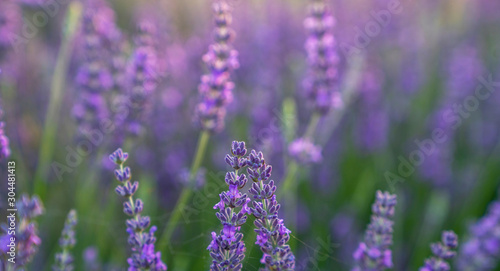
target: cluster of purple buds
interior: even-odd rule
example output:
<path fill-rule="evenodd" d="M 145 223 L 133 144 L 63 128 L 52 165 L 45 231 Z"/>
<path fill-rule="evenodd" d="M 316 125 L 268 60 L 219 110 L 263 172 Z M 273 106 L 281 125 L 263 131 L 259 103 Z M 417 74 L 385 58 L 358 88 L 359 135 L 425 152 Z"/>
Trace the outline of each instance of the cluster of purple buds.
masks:
<path fill-rule="evenodd" d="M 139 199 L 134 200 L 133 196 L 137 190 L 139 185 L 138 181 L 131 182 L 132 175 L 129 167 L 124 167 L 124 163 L 128 158 L 128 154 L 119 149 L 110 155 L 110 160 L 120 167 L 115 172 L 115 178 L 121 183 L 115 190 L 120 196 L 124 197 L 125 201 L 123 210 L 125 214 L 132 217 L 126 221 L 127 231 L 129 235 L 128 242 L 131 247 L 132 255 L 128 259 L 129 267 L 129 271 L 149 270 L 156 271 L 162 271 L 167 270 L 167 266 L 161 261 L 161 252 L 155 252 L 154 245 L 156 240 L 154 233 L 157 228 L 153 226 L 147 231 L 150 224 L 150 217 L 141 215 L 143 208 L 143 202 Z"/>
<path fill-rule="evenodd" d="M 308 97 L 312 102 L 316 111 L 321 114 L 325 114 L 333 107 L 340 107 L 341 103 L 341 98 L 337 83 L 338 79 L 338 71 L 337 67 L 339 60 L 336 47 L 336 41 L 332 30 L 335 24 L 335 20 L 324 0 L 312 0 L 309 9 L 309 16 L 304 20 L 304 25 L 309 35 L 306 41 L 305 47 L 307 52 L 309 67 L 308 76 L 305 82 Z"/>
<path fill-rule="evenodd" d="M 291 231 L 286 228 L 282 219 L 278 218 L 278 212 L 280 208 L 275 196 L 276 188 L 273 180 L 269 180 L 271 176 L 272 169 L 271 165 L 266 165 L 262 152 L 258 153 L 253 149 L 247 160 L 247 170 L 249 177 L 253 182 L 249 192 L 253 201 L 253 207 L 249 209 L 255 218 L 254 224 L 256 227 L 257 237 L 256 244 L 259 245 L 263 254 L 261 261 L 265 266 L 267 270 L 295 270 L 295 258 L 288 244 Z"/>
<path fill-rule="evenodd" d="M 26 195 L 23 195 L 17 203 L 17 208 L 19 219 L 17 224 L 10 223 L 2 226 L 2 231 L 5 231 L 0 237 L 0 253 L 2 260 L 8 263 L 7 258 L 10 258 L 9 254 L 14 248 L 16 253 L 14 268 L 14 270 L 21 269 L 31 261 L 32 257 L 36 254 L 41 243 L 41 239 L 38 235 L 37 224 L 33 221 L 39 215 L 43 214 L 44 210 L 43 205 L 37 195 L 30 198 Z M 11 246 L 11 241 L 10 239 L 14 230 L 15 230 L 15 245 Z M 15 216 L 7 218 L 14 219 L 15 222 Z"/>
<path fill-rule="evenodd" d="M 396 202 L 396 195 L 392 195 L 386 192 L 377 191 L 375 203 L 372 206 L 372 210 L 373 214 L 371 218 L 371 222 L 368 226 L 365 235 L 364 242 L 361 242 L 353 255 L 356 265 L 352 270 L 355 271 L 363 271 L 374 270 L 378 271 L 385 270 L 393 267 L 392 258 L 392 253 L 389 246 L 392 245 L 393 221 L 391 220 L 394 215 L 394 213 Z"/>
<path fill-rule="evenodd" d="M 488 209 L 488 213 L 473 225 L 470 227 L 469 231 L 470 237 L 461 247 L 458 258 L 458 270 L 463 271 L 483 271 L 494 270 L 498 263 L 498 255 L 500 255 L 500 202 L 496 201 L 496 202 L 491 203 Z"/>
<path fill-rule="evenodd" d="M 322 160 L 321 147 L 313 144 L 309 139 L 305 138 L 299 138 L 291 142 L 288 149 L 289 155 L 296 161 L 301 164 L 319 163 Z"/>
<path fill-rule="evenodd" d="M 74 247 L 76 243 L 75 232 L 75 227 L 77 223 L 77 214 L 75 210 L 71 210 L 68 214 L 62 233 L 61 237 L 59 241 L 59 244 L 63 252 L 56 253 L 55 258 L 55 264 L 53 268 L 54 271 L 69 271 L 73 270 L 73 257 L 69 251 Z"/>
<path fill-rule="evenodd" d="M 215 22 L 214 43 L 210 45 L 207 53 L 203 56 L 203 60 L 206 64 L 209 72 L 201 77 L 201 82 L 199 86 L 199 91 L 201 99 L 195 110 L 195 120 L 200 126 L 204 130 L 212 132 L 218 132 L 222 130 L 224 126 L 224 120 L 226 112 L 226 106 L 233 100 L 232 91 L 234 87 L 234 83 L 230 81 L 231 72 L 239 66 L 237 58 L 237 52 L 231 44 L 234 34 L 230 26 L 232 19 L 230 12 L 230 6 L 224 1 L 216 1 L 213 5 L 215 16 Z"/>
<path fill-rule="evenodd" d="M 11 152 L 9 144 L 9 139 L 5 134 L 5 123 L 4 121 L 0 121 L 0 161 L 2 161 L 9 157 Z M 0 119 L 3 115 L 3 111 L 0 107 Z"/>
<path fill-rule="evenodd" d="M 419 269 L 419 271 L 450 271 L 450 265 L 446 262 L 456 256 L 456 252 L 454 251 L 458 246 L 458 238 L 456 234 L 452 231 L 444 231 L 442 234 L 442 242 L 438 243 L 431 244 L 431 249 L 434 256 L 426 260 L 424 266 Z"/>
<path fill-rule="evenodd" d="M 0 1 L 0 10 L 3 10 L 0 14 L 0 60 L 13 46 L 15 50 L 21 49 L 16 47 L 24 45 L 24 41 L 21 37 L 17 36 L 19 32 L 22 22 L 21 11 L 17 5 L 16 1 L 9 0 Z"/>
<path fill-rule="evenodd" d="M 211 265 L 210 270 L 242 270 L 242 260 L 244 259 L 246 249 L 243 240 L 243 235 L 240 231 L 241 225 L 245 223 L 247 218 L 246 214 L 251 213 L 247 205 L 250 201 L 246 194 L 243 194 L 239 191 L 247 184 L 247 178 L 245 174 L 238 174 L 239 170 L 246 166 L 246 158 L 244 158 L 247 152 L 244 142 L 239 142 L 235 141 L 232 143 L 231 154 L 226 155 L 225 162 L 235 170 L 227 173 L 225 179 L 226 184 L 229 186 L 229 190 L 225 191 L 220 194 L 220 202 L 215 205 L 213 209 L 219 209 L 216 215 L 224 227 L 219 234 L 212 232 L 212 240 L 207 249 L 208 249 L 213 260 Z"/>
<path fill-rule="evenodd" d="M 142 127 L 141 123 L 145 121 L 151 109 L 150 101 L 155 90 L 156 90 L 159 73 L 158 60 L 156 48 L 154 41 L 157 31 L 155 25 L 148 21 L 139 22 L 137 34 L 135 41 L 135 49 L 133 53 L 128 73 L 129 78 L 131 78 L 130 89 L 128 96 L 130 107 L 127 117 L 128 134 L 136 135 L 140 134 Z"/>
<path fill-rule="evenodd" d="M 85 134 L 95 129 L 99 129 L 102 120 L 108 118 L 108 108 L 104 93 L 108 91 L 113 85 L 113 77 L 103 59 L 103 39 L 97 31 L 96 20 L 97 9 L 89 7 L 84 14 L 82 23 L 83 55 L 84 57 L 83 62 L 79 68 L 76 78 L 76 83 L 79 94 L 79 101 L 73 109 L 73 113 L 78 124 L 81 133 Z"/>

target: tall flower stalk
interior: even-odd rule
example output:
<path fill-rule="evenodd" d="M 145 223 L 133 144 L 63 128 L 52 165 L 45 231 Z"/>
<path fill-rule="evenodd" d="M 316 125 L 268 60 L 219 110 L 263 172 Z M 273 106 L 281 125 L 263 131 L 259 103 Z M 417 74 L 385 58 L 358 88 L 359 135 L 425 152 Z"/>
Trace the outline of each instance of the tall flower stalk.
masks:
<path fill-rule="evenodd" d="M 333 32 L 333 28 L 335 24 L 335 19 L 332 15 L 326 1 L 322 0 L 311 0 L 309 4 L 309 14 L 304 22 L 304 26 L 308 35 L 305 45 L 308 63 L 308 72 L 304 83 L 306 91 L 307 97 L 313 105 L 314 110 L 303 137 L 295 139 L 289 146 L 289 154 L 293 161 L 289 165 L 284 181 L 282 192 L 286 194 L 295 187 L 295 178 L 299 169 L 298 164 L 316 163 L 320 161 L 320 157 L 321 147 L 313 144 L 313 137 L 321 117 L 326 115 L 333 108 L 339 108 L 343 105 L 338 84 L 338 64 L 339 60 L 336 42 Z"/>
<path fill-rule="evenodd" d="M 11 152 L 9 144 L 9 139 L 5 133 L 5 122 L 0 120 L 0 161 L 2 161 L 6 159 L 10 156 Z M 0 109 L 0 118 L 4 117 L 3 116 L 3 111 L 1 107 Z"/>
<path fill-rule="evenodd" d="M 500 254 L 500 202 L 496 201 L 491 203 L 485 216 L 481 218 L 473 225 L 469 229 L 469 238 L 461 246 L 457 261 L 457 270 L 464 271 L 485 271 L 494 270 L 499 261 L 498 255 Z"/>
<path fill-rule="evenodd" d="M 84 14 L 82 23 L 83 55 L 84 56 L 82 65 L 78 68 L 78 73 L 76 77 L 76 83 L 78 90 L 79 99 L 73 109 L 73 114 L 79 127 L 80 134 L 84 135 L 94 130 L 99 130 L 102 121 L 108 117 L 109 113 L 105 93 L 113 87 L 113 79 L 112 75 L 103 59 L 103 38 L 96 27 L 97 21 L 98 7 L 89 7 Z"/>
<path fill-rule="evenodd" d="M 432 244 L 431 249 L 434 255 L 434 256 L 426 260 L 424 266 L 419 269 L 419 271 L 450 271 L 450 266 L 447 261 L 455 257 L 456 253 L 454 250 L 458 247 L 458 238 L 456 234 L 452 231 L 444 231 L 442 234 L 442 242 Z"/>
<path fill-rule="evenodd" d="M 4 232 L 0 237 L 0 255 L 2 259 L 2 270 L 17 270 L 25 268 L 32 259 L 34 255 L 38 252 L 38 249 L 41 244 L 41 240 L 38 234 L 38 227 L 34 219 L 44 212 L 43 204 L 37 196 L 30 197 L 24 194 L 17 203 L 17 207 L 19 219 L 16 225 L 14 247 L 16 253 L 15 260 L 15 264 L 7 260 L 11 257 L 8 253 L 12 250 L 11 241 L 13 229 L 8 225 L 2 225 L 2 231 Z M 15 219 L 15 216 L 8 218 L 11 219 Z"/>
<path fill-rule="evenodd" d="M 308 97 L 313 104 L 316 112 L 322 115 L 328 113 L 331 108 L 339 105 L 340 95 L 337 82 L 338 78 L 338 71 L 337 67 L 339 59 L 337 54 L 336 43 L 333 33 L 333 28 L 335 24 L 335 20 L 330 11 L 328 6 L 324 0 L 312 0 L 309 7 L 309 15 L 303 23 L 309 35 L 306 42 L 305 47 L 307 52 L 309 68 L 308 75 L 305 84 Z"/>
<path fill-rule="evenodd" d="M 60 247 L 61 247 L 62 251 L 56 254 L 55 259 L 55 264 L 53 268 L 54 271 L 69 271 L 73 270 L 73 257 L 69 251 L 74 247 L 76 243 L 75 234 L 75 227 L 77 223 L 77 214 L 75 210 L 71 210 L 68 214 L 62 233 L 59 243 Z"/>
<path fill-rule="evenodd" d="M 257 239 L 255 244 L 259 245 L 263 254 L 261 261 L 265 266 L 265 270 L 295 270 L 295 258 L 288 244 L 291 231 L 286 228 L 282 219 L 279 218 L 278 213 L 280 206 L 275 198 L 276 187 L 273 180 L 269 181 L 272 170 L 272 166 L 266 164 L 262 152 L 257 152 L 252 150 L 247 161 L 248 168 L 247 170 L 249 177 L 253 182 L 248 194 L 251 195 L 253 202 L 253 208 L 249 209 L 256 219 L 253 224 L 256 225 Z"/>
<path fill-rule="evenodd" d="M 201 165 L 209 140 L 211 133 L 220 132 L 224 127 L 224 119 L 226 112 L 226 107 L 233 100 L 232 91 L 235 84 L 229 79 L 233 70 L 239 67 L 237 58 L 238 52 L 232 47 L 232 41 L 234 36 L 234 32 L 230 27 L 232 21 L 231 8 L 226 1 L 221 0 L 213 3 L 214 19 L 215 26 L 214 35 L 214 42 L 210 45 L 207 53 L 203 56 L 203 60 L 206 64 L 209 72 L 201 77 L 201 82 L 199 86 L 200 101 L 195 110 L 194 119 L 202 130 L 200 134 L 194 159 L 190 171 L 189 184 L 185 186 L 175 206 L 171 217 L 159 242 L 159 248 L 164 250 L 170 240 L 188 200 L 190 199 L 193 192 L 194 180 Z"/>
<path fill-rule="evenodd" d="M 127 259 L 129 266 L 129 271 L 138 271 L 147 270 L 162 271 L 167 270 L 167 266 L 161 261 L 161 252 L 155 252 L 154 244 L 156 240 L 154 233 L 157 229 L 155 225 L 150 228 L 150 217 L 141 215 L 143 208 L 143 202 L 139 199 L 134 200 L 133 196 L 139 187 L 138 181 L 131 182 L 132 175 L 129 167 L 124 167 L 124 163 L 128 158 L 128 153 L 123 152 L 121 149 L 117 149 L 114 153 L 110 155 L 110 160 L 120 167 L 115 172 L 115 177 L 121 184 L 117 186 L 115 190 L 117 194 L 121 196 L 125 199 L 123 212 L 131 218 L 126 221 L 127 231 L 129 235 L 128 242 L 131 247 L 132 253 L 131 257 Z"/>
<path fill-rule="evenodd" d="M 140 134 L 143 128 L 142 123 L 146 122 L 151 110 L 151 99 L 156 89 L 159 75 L 159 71 L 156 47 L 154 43 L 154 38 L 157 34 L 156 28 L 151 22 L 144 20 L 139 23 L 135 44 L 136 47 L 133 53 L 129 70 L 129 76 L 131 79 L 128 97 L 130 104 L 130 110 L 128 113 L 126 122 L 127 132 L 132 135 L 136 135 Z"/>
<path fill-rule="evenodd" d="M 199 86 L 199 91 L 201 99 L 195 110 L 195 120 L 202 129 L 211 132 L 220 132 L 224 127 L 224 120 L 226 113 L 226 107 L 233 99 L 232 91 L 234 87 L 234 83 L 230 80 L 231 72 L 239 66 L 237 58 L 238 52 L 232 47 L 232 41 L 234 36 L 234 32 L 230 27 L 232 20 L 230 10 L 230 6 L 224 1 L 216 1 L 213 5 L 215 20 L 214 43 L 210 45 L 207 53 L 203 56 L 203 60 L 208 68 L 209 72 L 201 77 L 201 82 Z"/>
<path fill-rule="evenodd" d="M 229 187 L 229 191 L 225 191 L 220 194 L 220 202 L 215 205 L 213 209 L 219 209 L 216 215 L 224 227 L 219 234 L 212 232 L 212 240 L 207 249 L 208 249 L 213 260 L 211 265 L 210 270 L 242 270 L 242 260 L 244 259 L 246 249 L 243 240 L 243 235 L 240 231 L 242 225 L 246 222 L 247 215 L 250 211 L 247 205 L 250 200 L 246 194 L 242 194 L 239 190 L 243 189 L 247 182 L 247 178 L 245 174 L 238 174 L 239 170 L 246 166 L 246 158 L 243 158 L 247 152 L 244 142 L 233 141 L 231 150 L 231 154 L 228 154 L 225 159 L 226 163 L 232 167 L 235 171 L 226 173 L 225 182 Z"/>
<path fill-rule="evenodd" d="M 393 267 L 392 258 L 392 253 L 390 247 L 392 245 L 393 219 L 396 202 L 396 195 L 392 195 L 386 192 L 377 191 L 375 203 L 372 206 L 372 210 L 373 214 L 371 218 L 371 223 L 369 224 L 365 234 L 364 242 L 361 242 L 353 255 L 356 265 L 351 271 L 381 271 Z"/>

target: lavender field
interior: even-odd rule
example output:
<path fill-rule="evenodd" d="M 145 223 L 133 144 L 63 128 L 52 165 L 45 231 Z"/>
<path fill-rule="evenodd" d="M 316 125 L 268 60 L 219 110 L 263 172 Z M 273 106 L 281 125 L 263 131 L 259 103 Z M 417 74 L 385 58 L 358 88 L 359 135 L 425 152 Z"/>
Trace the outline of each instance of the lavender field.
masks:
<path fill-rule="evenodd" d="M 0 271 L 28 270 L 151 271 L 245 270 L 456 271 L 500 271 L 500 31 L 500 2 L 494 0 L 61 0 L 0 0 Z"/>

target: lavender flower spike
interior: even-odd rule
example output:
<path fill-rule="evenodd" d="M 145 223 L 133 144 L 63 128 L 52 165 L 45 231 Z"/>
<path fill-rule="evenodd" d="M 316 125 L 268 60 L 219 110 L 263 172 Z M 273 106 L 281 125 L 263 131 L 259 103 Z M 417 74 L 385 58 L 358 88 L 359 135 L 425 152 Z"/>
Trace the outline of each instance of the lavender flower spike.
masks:
<path fill-rule="evenodd" d="M 351 271 L 381 271 L 393 267 L 392 258 L 392 253 L 389 246 L 392 244 L 393 221 L 391 220 L 394 215 L 394 211 L 396 203 L 396 195 L 392 195 L 387 192 L 376 191 L 376 200 L 372 207 L 373 214 L 371 218 L 371 223 L 369 224 L 365 234 L 364 242 L 361 242 L 356 250 L 353 254 L 353 257 L 356 262 L 356 266 Z"/>
<path fill-rule="evenodd" d="M 73 114 L 79 126 L 80 133 L 83 135 L 94 129 L 98 129 L 102 121 L 108 117 L 108 109 L 104 95 L 113 85 L 113 79 L 104 62 L 102 53 L 103 43 L 102 38 L 99 34 L 96 28 L 96 22 L 98 19 L 96 16 L 97 8 L 89 8 L 83 17 L 82 25 L 83 51 L 84 58 L 82 64 L 79 68 L 76 78 L 76 83 L 80 98 L 73 109 Z"/>
<path fill-rule="evenodd" d="M 215 22 L 214 43 L 209 47 L 209 51 L 203 57 L 203 61 L 206 63 L 209 73 L 202 76 L 199 91 L 201 99 L 195 110 L 195 120 L 200 126 L 204 130 L 212 132 L 218 132 L 222 130 L 224 126 L 224 119 L 226 112 L 226 107 L 232 100 L 232 91 L 235 85 L 230 80 L 231 72 L 239 66 L 237 58 L 237 51 L 234 50 L 231 43 L 234 35 L 233 31 L 229 27 L 231 23 L 232 19 L 230 12 L 230 6 L 224 1 L 216 1 L 213 5 L 215 16 Z"/>
<path fill-rule="evenodd" d="M 458 238 L 456 234 L 452 231 L 444 231 L 442 234 L 442 243 L 435 243 L 431 245 L 431 249 L 434 255 L 435 256 L 426 260 L 424 266 L 419 269 L 419 271 L 450 271 L 450 265 L 445 261 L 452 259 L 456 254 L 455 250 L 458 246 Z"/>
<path fill-rule="evenodd" d="M 308 76 L 305 83 L 308 98 L 313 102 L 315 110 L 321 114 L 325 114 L 333 107 L 339 107 L 341 104 L 341 99 L 337 84 L 338 76 L 338 72 L 337 67 L 339 60 L 337 53 L 336 44 L 332 29 L 335 24 L 335 20 L 324 0 L 312 0 L 309 7 L 310 13 L 304 22 L 304 25 L 309 35 L 305 45 L 307 53 L 309 65 Z"/>
<path fill-rule="evenodd" d="M 255 218 L 254 225 L 256 226 L 257 238 L 256 244 L 260 246 L 263 256 L 261 263 L 265 264 L 266 270 L 295 270 L 295 258 L 288 244 L 291 231 L 286 228 L 282 219 L 278 218 L 278 212 L 280 208 L 275 196 L 276 188 L 273 180 L 269 180 L 271 175 L 272 167 L 266 164 L 262 152 L 258 153 L 253 149 L 247 161 L 249 178 L 253 181 L 252 187 L 250 188 L 249 193 L 253 199 L 253 208 L 250 209 Z"/>
<path fill-rule="evenodd" d="M 16 234 L 16 241 L 14 249 L 17 253 L 12 269 L 7 268 L 7 270 L 19 270 L 29 263 L 35 254 L 36 254 L 41 243 L 41 240 L 38 234 L 37 224 L 33 220 L 44 212 L 43 204 L 37 196 L 30 197 L 26 195 L 23 195 L 16 205 L 18 210 L 19 221 L 17 223 Z M 12 248 L 10 245 L 10 240 L 12 228 L 4 224 L 2 228 L 3 233 L 0 237 L 0 252 L 1 262 L 9 264 L 7 259 L 11 257 L 7 254 Z"/>
<path fill-rule="evenodd" d="M 459 252 L 457 270 L 464 271 L 485 271 L 494 270 L 498 263 L 498 256 L 500 252 L 500 202 L 496 201 L 491 203 L 488 209 L 488 213 L 473 225 L 470 227 L 469 232 L 470 236 L 468 240 L 463 243 Z"/>
<path fill-rule="evenodd" d="M 251 212 L 247 206 L 250 200 L 247 195 L 240 192 L 247 182 L 247 178 L 245 174 L 238 175 L 238 171 L 247 165 L 244 157 L 247 152 L 244 142 L 233 141 L 230 155 L 229 153 L 224 160 L 235 170 L 226 174 L 225 181 L 229 185 L 229 190 L 225 191 L 220 194 L 220 202 L 215 205 L 214 209 L 219 209 L 216 215 L 223 225 L 223 228 L 218 235 L 212 231 L 212 240 L 207 249 L 210 251 L 210 255 L 213 260 L 209 270 L 242 270 L 242 265 L 241 263 L 245 256 L 246 249 L 242 240 L 244 235 L 239 232 L 241 225 L 245 223 L 247 218 L 246 214 Z"/>
<path fill-rule="evenodd" d="M 139 185 L 138 181 L 131 182 L 132 177 L 131 172 L 129 167 L 124 167 L 124 163 L 128 158 L 128 154 L 124 152 L 119 148 L 109 156 L 110 160 L 120 167 L 115 172 L 115 177 L 121 184 L 114 190 L 127 201 L 124 202 L 124 213 L 131 217 L 126 221 L 127 231 L 129 235 L 128 242 L 131 247 L 132 255 L 128 260 L 129 266 L 128 271 L 140 271 L 144 270 L 157 271 L 163 271 L 167 270 L 167 266 L 161 261 L 161 252 L 155 252 L 154 245 L 156 240 L 154 233 L 157 228 L 153 226 L 147 231 L 150 224 L 150 217 L 141 215 L 143 208 L 143 202 L 139 199 L 134 200 L 133 196 L 137 190 Z"/>
<path fill-rule="evenodd" d="M 9 145 L 9 139 L 5 134 L 5 123 L 4 121 L 0 121 L 0 161 L 2 161 L 9 157 L 11 152 Z M 3 111 L 0 107 L 0 119 L 3 115 Z"/>
<path fill-rule="evenodd" d="M 77 223 L 77 214 L 75 210 L 71 210 L 68 214 L 62 233 L 59 243 L 62 249 L 62 252 L 56 254 L 55 259 L 56 263 L 53 268 L 54 271 L 69 271 L 73 270 L 73 258 L 69 251 L 72 247 L 73 248 L 76 242 L 75 235 L 75 227 Z"/>
<path fill-rule="evenodd" d="M 137 36 L 135 41 L 136 45 L 132 58 L 131 64 L 128 72 L 131 79 L 129 97 L 131 110 L 127 116 L 127 122 L 128 130 L 127 132 L 135 136 L 141 133 L 143 129 L 143 123 L 146 122 L 151 112 L 151 100 L 156 89 L 159 77 L 158 57 L 154 39 L 156 35 L 156 27 L 151 22 L 143 21 L 139 23 Z"/>

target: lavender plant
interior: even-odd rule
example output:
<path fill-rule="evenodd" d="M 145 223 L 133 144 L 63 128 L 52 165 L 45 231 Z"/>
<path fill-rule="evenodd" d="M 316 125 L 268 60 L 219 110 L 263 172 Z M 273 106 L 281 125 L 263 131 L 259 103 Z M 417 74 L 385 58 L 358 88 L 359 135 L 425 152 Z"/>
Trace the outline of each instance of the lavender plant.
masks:
<path fill-rule="evenodd" d="M 263 254 L 261 261 L 265 266 L 265 270 L 294 270 L 295 266 L 295 258 L 288 244 L 291 231 L 286 228 L 282 219 L 279 218 L 278 213 L 280 206 L 276 199 L 276 187 L 273 180 L 269 181 L 272 170 L 272 166 L 266 164 L 262 152 L 257 153 L 255 150 L 252 150 L 247 160 L 247 170 L 249 177 L 253 182 L 251 187 L 248 192 L 251 196 L 253 201 L 253 208 L 249 209 L 256 219 L 253 224 L 256 226 L 257 238 L 256 244 L 259 245 Z"/>
<path fill-rule="evenodd" d="M 22 21 L 21 13 L 20 9 L 15 1 L 5 0 L 0 2 L 0 9 L 3 11 L 0 15 L 0 59 L 1 61 L 6 54 L 10 49 L 19 50 L 18 46 L 21 46 L 22 40 L 18 38 L 15 34 L 19 31 Z"/>
<path fill-rule="evenodd" d="M 9 139 L 5 133 L 5 123 L 4 121 L 0 121 L 0 161 L 2 161 L 9 157 L 11 152 L 9 144 Z M 3 111 L 0 107 L 0 119 L 3 115 Z"/>
<path fill-rule="evenodd" d="M 130 90 L 128 95 L 131 110 L 127 116 L 127 121 L 128 133 L 135 135 L 140 134 L 143 124 L 146 120 L 151 108 L 151 98 L 157 86 L 157 82 L 159 74 L 157 59 L 157 54 L 154 42 L 154 38 L 156 35 L 156 28 L 151 22 L 144 20 L 139 23 L 137 36 L 135 42 L 136 47 L 134 51 L 128 73 L 131 79 Z"/>
<path fill-rule="evenodd" d="M 332 31 L 335 24 L 335 20 L 330 11 L 329 8 L 324 0 L 311 0 L 309 7 L 309 15 L 303 23 L 309 35 L 305 45 L 309 67 L 308 75 L 305 84 L 308 97 L 313 104 L 316 111 L 321 114 L 326 114 L 331 108 L 339 105 L 340 95 L 337 84 L 338 76 L 338 72 L 337 67 L 339 60 L 336 49 L 336 41 Z"/>
<path fill-rule="evenodd" d="M 442 242 L 432 244 L 431 249 L 434 255 L 435 256 L 426 260 L 424 266 L 419 269 L 419 271 L 450 271 L 450 266 L 447 261 L 453 258 L 456 254 L 455 250 L 458 246 L 458 238 L 456 234 L 452 231 L 444 231 L 442 234 Z"/>
<path fill-rule="evenodd" d="M 75 210 L 71 210 L 68 214 L 62 233 L 61 237 L 59 240 L 59 244 L 62 250 L 60 253 L 56 253 L 55 260 L 55 264 L 53 267 L 53 271 L 69 271 L 73 270 L 73 257 L 69 251 L 74 247 L 76 242 L 75 235 L 75 227 L 77 223 L 77 214 Z"/>
<path fill-rule="evenodd" d="M 312 0 L 309 4 L 309 15 L 304 21 L 304 25 L 308 34 L 305 47 L 307 53 L 308 67 L 307 76 L 304 83 L 308 99 L 312 102 L 314 109 L 313 115 L 303 138 L 295 139 L 289 146 L 289 155 L 297 162 L 302 164 L 313 163 L 318 163 L 321 159 L 321 148 L 313 144 L 312 138 L 320 117 L 328 113 L 332 107 L 339 108 L 341 104 L 341 97 L 338 87 L 338 71 L 337 67 L 339 60 L 337 53 L 336 42 L 333 32 L 333 28 L 335 24 L 335 20 L 330 11 L 328 6 L 324 0 Z M 291 177 L 286 178 L 284 187 L 288 189 Z"/>
<path fill-rule="evenodd" d="M 394 215 L 394 211 L 396 203 L 396 195 L 392 195 L 386 192 L 377 191 L 375 203 L 372 206 L 372 210 L 373 214 L 371 218 L 371 222 L 368 226 L 365 235 L 364 242 L 361 242 L 353 255 L 356 265 L 351 271 L 370 271 L 374 270 L 378 271 L 385 270 L 393 267 L 392 258 L 392 253 L 390 247 L 392 244 L 393 221 L 391 220 Z"/>
<path fill-rule="evenodd" d="M 161 261 L 161 252 L 155 252 L 154 244 L 156 240 L 154 234 L 157 229 L 155 225 L 150 228 L 150 217 L 141 215 L 143 208 L 143 202 L 139 199 L 134 200 L 133 196 L 139 187 L 138 181 L 131 182 L 132 175 L 129 167 L 124 167 L 124 163 L 128 158 L 128 153 L 123 152 L 120 148 L 109 156 L 110 160 L 119 167 L 115 172 L 115 177 L 121 184 L 117 186 L 115 190 L 117 194 L 121 196 L 125 199 L 123 212 L 131 218 L 126 221 L 127 231 L 129 235 L 128 242 L 131 247 L 132 254 L 128 259 L 129 271 L 137 271 L 148 270 L 163 271 L 167 270 L 167 266 Z M 147 230 L 149 227 L 149 233 Z"/>
<path fill-rule="evenodd" d="M 250 201 L 247 195 L 238 191 L 244 188 L 247 182 L 247 178 L 245 174 L 238 174 L 239 170 L 246 166 L 246 158 L 244 157 L 247 152 L 244 142 L 233 141 L 231 150 L 231 154 L 227 154 L 225 162 L 235 170 L 226 174 L 225 181 L 229 187 L 229 191 L 225 191 L 220 194 L 220 201 L 213 207 L 220 210 L 215 214 L 221 222 L 223 227 L 219 234 L 212 232 L 212 240 L 207 249 L 208 249 L 213 260 L 209 270 L 242 270 L 242 260 L 244 259 L 246 249 L 243 240 L 243 235 L 240 231 L 242 225 L 246 222 L 247 215 L 250 211 L 247 205 Z"/>
<path fill-rule="evenodd" d="M 109 116 L 108 109 L 104 93 L 112 87 L 113 83 L 113 78 L 107 67 L 103 57 L 103 39 L 96 26 L 99 19 L 97 7 L 88 7 L 83 17 L 82 28 L 82 37 L 83 47 L 82 52 L 84 57 L 83 62 L 80 66 L 76 78 L 76 86 L 79 98 L 73 109 L 74 116 L 79 126 L 80 133 L 84 134 L 96 129 L 100 129 L 101 121 Z"/>
<path fill-rule="evenodd" d="M 494 270 L 498 263 L 498 256 L 500 252 L 500 202 L 496 201 L 489 205 L 487 214 L 469 228 L 469 237 L 462 245 L 457 258 L 457 269 L 461 271 L 483 271 Z"/>
<path fill-rule="evenodd" d="M 44 212 L 43 204 L 36 195 L 31 198 L 27 195 L 23 195 L 16 204 L 19 218 L 14 230 L 12 226 L 4 224 L 2 228 L 3 233 L 0 237 L 0 254 L 2 261 L 2 270 L 13 270 L 11 269 L 6 269 L 8 266 L 14 270 L 23 270 L 37 252 L 42 240 L 38 235 L 38 228 L 34 219 Z M 9 261 L 11 249 L 13 248 L 16 254 L 13 261 Z M 14 246 L 12 246 L 12 241 L 13 231 L 15 231 L 15 236 Z M 15 219 L 15 216 L 8 219 Z"/>
<path fill-rule="evenodd" d="M 218 132 L 222 130 L 224 126 L 224 120 L 226 112 L 226 106 L 233 100 L 232 91 L 234 87 L 234 83 L 230 80 L 231 72 L 239 66 L 237 58 L 238 52 L 233 49 L 232 42 L 234 36 L 234 32 L 230 27 L 232 20 L 230 10 L 230 6 L 224 1 L 215 1 L 213 5 L 215 20 L 214 43 L 210 45 L 207 53 L 203 56 L 203 60 L 208 68 L 209 72 L 201 77 L 201 83 L 199 86 L 199 92 L 201 99 L 195 110 L 195 120 L 200 126 L 204 130 L 211 132 Z"/>

